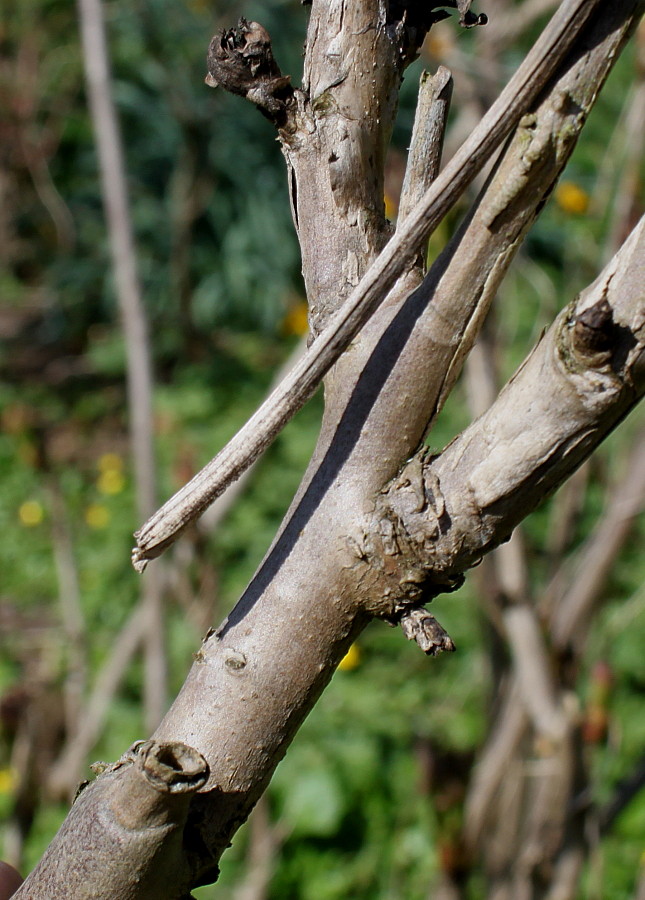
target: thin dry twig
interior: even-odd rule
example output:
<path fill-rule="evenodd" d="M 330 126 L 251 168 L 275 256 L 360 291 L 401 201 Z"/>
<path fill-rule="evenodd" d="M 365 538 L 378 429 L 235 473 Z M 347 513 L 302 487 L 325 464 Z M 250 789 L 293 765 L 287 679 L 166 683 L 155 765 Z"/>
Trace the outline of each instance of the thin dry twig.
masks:
<path fill-rule="evenodd" d="M 526 711 L 520 700 L 517 683 L 512 683 L 483 753 L 474 770 L 474 775 L 467 797 L 464 832 L 470 847 L 477 847 L 500 785 L 508 774 L 508 767 L 525 733 L 528 722 Z"/>
<path fill-rule="evenodd" d="M 153 435 L 152 388 L 152 364 L 147 324 L 136 267 L 135 246 L 128 201 L 122 141 L 111 89 L 107 44 L 101 0 L 78 0 L 78 6 L 89 104 L 95 134 L 100 166 L 101 187 L 109 234 L 116 289 L 123 325 L 127 357 L 127 386 L 131 448 L 135 474 L 138 517 L 149 516 L 156 506 L 156 472 Z M 162 717 L 166 705 L 166 664 L 163 633 L 161 579 L 156 574 L 141 586 L 147 613 L 144 690 L 147 725 L 151 731 Z"/>
<path fill-rule="evenodd" d="M 624 477 L 620 483 L 611 490 L 605 511 L 592 535 L 582 549 L 568 586 L 554 606 L 552 635 L 555 645 L 562 648 L 569 644 L 582 642 L 587 632 L 587 626 L 595 606 L 602 596 L 607 577 L 632 528 L 637 515 L 641 512 L 645 503 L 645 428 L 640 434 L 633 447 Z"/>
<path fill-rule="evenodd" d="M 81 599 L 81 595 L 67 508 L 56 477 L 52 473 L 48 479 L 48 485 L 52 515 L 52 542 L 57 573 L 61 614 L 67 654 L 64 689 L 66 730 L 67 739 L 74 742 L 79 726 L 87 678 L 87 655 L 86 650 L 87 634 Z"/>
<path fill-rule="evenodd" d="M 96 743 L 103 729 L 107 714 L 127 668 L 144 638 L 146 625 L 145 607 L 140 602 L 131 614 L 115 639 L 109 656 L 99 672 L 90 695 L 84 707 L 83 715 L 73 741 L 67 741 L 61 753 L 50 771 L 49 788 L 55 796 L 73 796 L 88 755 Z"/>
<path fill-rule="evenodd" d="M 244 879 L 234 892 L 233 900 L 264 900 L 268 897 L 271 880 L 276 864 L 276 860 L 285 837 L 285 829 L 278 823 L 272 822 L 270 808 L 267 797 L 263 795 L 255 806 L 248 823 L 249 837 L 249 845 L 246 857 L 246 869 Z"/>
<path fill-rule="evenodd" d="M 641 168 L 645 143 L 645 27 L 643 27 L 643 48 L 641 52 L 642 59 L 638 68 L 640 76 L 633 89 L 633 94 L 627 114 L 624 128 L 623 143 L 625 158 L 617 188 L 615 192 L 612 206 L 610 227 L 608 231 L 604 255 L 607 259 L 620 244 L 625 234 L 629 230 L 630 220 L 635 211 L 641 178 Z"/>
<path fill-rule="evenodd" d="M 421 75 L 414 123 L 399 205 L 397 224 L 397 231 L 401 228 L 410 214 L 439 174 L 443 144 L 453 84 L 452 76 L 447 68 L 440 66 L 434 76 L 425 71 Z"/>

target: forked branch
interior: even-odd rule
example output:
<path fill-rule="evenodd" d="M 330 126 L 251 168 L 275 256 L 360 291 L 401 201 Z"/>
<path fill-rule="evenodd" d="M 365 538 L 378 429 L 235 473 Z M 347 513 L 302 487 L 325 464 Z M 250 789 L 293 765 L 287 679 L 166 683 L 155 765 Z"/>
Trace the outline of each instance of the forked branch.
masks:
<path fill-rule="evenodd" d="M 514 527 L 579 466 L 645 393 L 645 305 L 642 298 L 645 281 L 645 217 L 593 285 L 567 306 L 500 394 L 494 405 L 433 460 L 425 449 L 416 454 L 393 481 L 378 506 L 373 526 L 374 548 L 365 548 L 365 555 L 389 559 L 389 565 L 382 566 L 382 592 L 403 580 L 396 561 L 400 560 L 409 579 L 412 558 L 428 572 L 428 592 L 434 581 L 438 592 L 511 534 Z"/>
<path fill-rule="evenodd" d="M 311 396 L 322 379 L 386 296 L 389 290 L 414 260 L 420 246 L 429 236 L 537 96 L 543 91 L 583 27 L 600 4 L 600 0 L 565 0 L 497 101 L 416 206 L 401 229 L 393 237 L 302 360 L 220 453 L 143 525 L 136 535 L 137 544 L 132 553 L 133 565 L 142 572 L 148 561 L 161 554 L 196 517 L 267 448 L 284 426 Z"/>

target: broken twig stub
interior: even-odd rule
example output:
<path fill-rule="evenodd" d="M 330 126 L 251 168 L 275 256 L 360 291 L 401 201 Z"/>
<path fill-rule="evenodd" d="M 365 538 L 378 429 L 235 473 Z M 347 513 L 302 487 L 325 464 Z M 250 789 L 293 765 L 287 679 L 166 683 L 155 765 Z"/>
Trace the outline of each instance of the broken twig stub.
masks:
<path fill-rule="evenodd" d="M 210 87 L 222 86 L 226 90 L 250 100 L 269 118 L 277 124 L 284 120 L 286 105 L 293 93 L 290 84 L 290 76 L 283 76 L 273 56 L 270 35 L 261 24 L 241 18 L 236 26 L 225 30 L 214 36 L 209 45 L 207 59 L 208 73 L 205 80 Z"/>

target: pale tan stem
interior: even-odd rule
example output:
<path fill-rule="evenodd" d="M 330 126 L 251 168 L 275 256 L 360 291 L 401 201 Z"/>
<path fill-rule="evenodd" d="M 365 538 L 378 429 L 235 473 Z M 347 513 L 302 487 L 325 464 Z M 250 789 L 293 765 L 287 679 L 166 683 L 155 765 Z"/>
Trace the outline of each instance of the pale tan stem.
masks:
<path fill-rule="evenodd" d="M 136 267 L 135 245 L 127 194 L 122 140 L 112 94 L 107 43 L 101 0 L 78 0 L 84 62 L 89 102 L 100 165 L 101 188 L 107 221 L 117 297 L 121 315 L 127 355 L 127 388 L 131 449 L 134 466 L 138 517 L 148 517 L 156 506 L 156 468 L 153 437 L 152 378 L 151 352 L 147 324 Z M 157 576 L 143 584 L 143 596 L 147 611 L 144 693 L 147 724 L 151 731 L 164 714 L 166 703 L 166 664 L 163 632 L 161 582 Z"/>
<path fill-rule="evenodd" d="M 64 691 L 65 701 L 66 734 L 69 741 L 75 741 L 81 719 L 81 713 L 87 678 L 87 634 L 77 570 L 67 508 L 56 477 L 51 475 L 48 483 L 52 515 L 52 542 L 58 579 L 59 599 L 67 655 Z"/>
<path fill-rule="evenodd" d="M 68 796 L 73 795 L 87 763 L 87 757 L 96 743 L 103 729 L 107 715 L 126 670 L 143 639 L 146 625 L 146 614 L 144 606 L 140 603 L 129 617 L 113 642 L 110 654 L 98 674 L 91 693 L 85 705 L 83 715 L 73 741 L 67 741 L 58 759 L 52 767 L 49 778 L 49 787 L 54 796 Z"/>
<path fill-rule="evenodd" d="M 448 69 L 441 65 L 434 76 L 424 71 L 421 76 L 415 117 L 397 218 L 397 230 L 401 229 L 407 218 L 439 174 L 443 144 L 453 84 L 452 77 Z"/>

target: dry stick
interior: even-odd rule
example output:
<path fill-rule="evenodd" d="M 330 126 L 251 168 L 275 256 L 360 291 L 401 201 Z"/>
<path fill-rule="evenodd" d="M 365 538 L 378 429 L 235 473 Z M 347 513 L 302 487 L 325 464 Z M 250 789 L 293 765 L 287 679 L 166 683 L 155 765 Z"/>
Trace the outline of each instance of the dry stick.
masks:
<path fill-rule="evenodd" d="M 396 232 L 401 231 L 410 215 L 438 176 L 453 85 L 451 72 L 441 65 L 433 77 L 424 71 L 421 76 L 413 129 L 400 200 Z M 434 655 L 442 650 L 455 651 L 454 643 L 435 619 L 424 611 L 408 610 L 401 617 L 400 624 L 406 637 L 410 640 L 416 640 L 424 651 Z M 423 254 L 424 240 L 418 248 L 418 253 Z"/>
<path fill-rule="evenodd" d="M 253 462 L 225 494 L 219 496 L 212 504 L 199 521 L 200 530 L 210 535 L 214 533 L 230 510 L 246 485 L 254 469 L 255 464 Z M 306 351 L 307 337 L 303 337 L 294 348 L 280 368 L 271 384 L 270 391 L 281 382 L 301 359 Z"/>
<path fill-rule="evenodd" d="M 56 476 L 52 474 L 47 478 L 52 517 L 52 543 L 57 574 L 59 601 L 65 642 L 66 662 L 64 691 L 66 742 L 74 743 L 78 731 L 87 678 L 87 656 L 86 652 L 87 632 L 84 618 L 72 537 L 70 532 L 68 511 Z"/>
<path fill-rule="evenodd" d="M 468 792 L 465 811 L 464 832 L 469 847 L 473 849 L 479 845 L 489 812 L 493 807 L 500 786 L 508 774 L 508 767 L 516 752 L 525 733 L 528 722 L 526 712 L 520 700 L 517 684 L 512 684 L 497 720 L 497 726 L 491 734 L 483 753 L 475 768 L 471 786 Z"/>
<path fill-rule="evenodd" d="M 131 449 L 135 474 L 138 516 L 142 518 L 151 514 L 156 505 L 155 464 L 153 440 L 152 377 L 148 331 L 137 274 L 133 234 L 128 204 L 121 136 L 111 91 L 107 45 L 101 0 L 78 0 L 78 4 L 88 96 L 99 158 L 102 194 L 106 213 L 117 295 L 123 324 L 127 356 L 127 384 Z M 156 572 L 143 583 L 143 602 L 148 619 L 146 631 L 144 692 L 147 728 L 153 731 L 166 709 L 166 665 L 163 635 L 160 574 Z"/>
<path fill-rule="evenodd" d="M 143 572 L 148 560 L 160 555 L 189 523 L 195 518 L 268 447 L 277 434 L 310 397 L 324 376 L 362 327 L 418 253 L 418 248 L 429 236 L 504 138 L 508 135 L 527 107 L 544 88 L 593 12 L 600 4 L 600 0 L 564 0 L 555 15 L 498 99 L 427 192 L 363 277 L 361 281 L 299 364 L 215 458 L 183 488 L 172 497 L 135 535 L 137 543 L 132 556 L 134 568 Z"/>
<path fill-rule="evenodd" d="M 286 836 L 285 829 L 278 823 L 272 822 L 270 808 L 267 795 L 263 794 L 253 810 L 248 822 L 249 844 L 246 856 L 247 869 L 244 877 L 233 893 L 233 900 L 266 900 L 280 847 Z"/>
<path fill-rule="evenodd" d="M 645 430 L 643 428 L 632 450 L 625 475 L 621 483 L 611 491 L 607 507 L 594 532 L 580 553 L 568 590 L 555 605 L 552 624 L 552 635 L 555 645 L 562 648 L 571 643 L 581 644 L 587 631 L 587 626 L 595 606 L 602 596 L 606 580 L 614 562 L 633 526 L 636 517 L 642 510 L 645 503 Z"/>
<path fill-rule="evenodd" d="M 453 85 L 453 81 L 450 71 L 441 65 L 433 77 L 425 70 L 421 75 L 413 128 L 403 184 L 401 191 L 397 223 L 397 231 L 401 230 L 403 225 L 439 174 L 445 132 Z"/>
<path fill-rule="evenodd" d="M 616 251 L 629 227 L 629 221 L 635 207 L 641 178 L 641 167 L 645 145 L 645 26 L 641 25 L 643 37 L 637 44 L 639 55 L 637 63 L 637 79 L 633 89 L 633 95 L 628 109 L 622 137 L 625 157 L 617 189 L 614 195 L 610 223 L 604 257 L 608 258 Z"/>
<path fill-rule="evenodd" d="M 145 635 L 147 620 L 143 604 L 139 603 L 131 614 L 112 645 L 111 652 L 96 679 L 93 690 L 85 706 L 83 716 L 73 742 L 67 742 L 61 754 L 52 768 L 49 779 L 49 784 L 56 795 L 60 795 L 73 793 L 78 783 L 79 775 L 89 753 L 96 743 L 102 731 L 107 714 L 111 707 L 113 699 L 121 683 L 123 675 Z"/>

